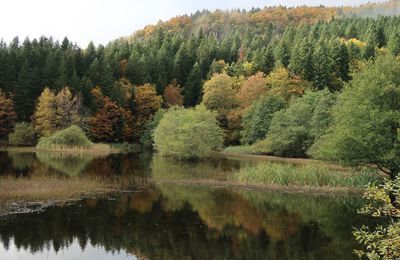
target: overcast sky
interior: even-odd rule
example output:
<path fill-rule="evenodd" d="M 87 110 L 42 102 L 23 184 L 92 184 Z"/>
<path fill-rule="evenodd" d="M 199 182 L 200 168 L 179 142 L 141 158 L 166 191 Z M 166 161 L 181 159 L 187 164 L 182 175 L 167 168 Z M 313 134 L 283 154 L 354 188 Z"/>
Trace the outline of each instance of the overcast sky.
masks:
<path fill-rule="evenodd" d="M 223 9 L 260 7 L 283 4 L 288 6 L 307 5 L 356 5 L 367 2 L 368 0 L 270 0 L 168 0 L 68 0 L 61 1 L 54 0 L 5 0 L 1 2 L 0 17 L 0 37 L 9 42 L 17 35 L 22 39 L 28 36 L 32 39 L 42 35 L 51 36 L 61 40 L 66 36 L 71 40 L 78 43 L 81 47 L 86 47 L 91 39 L 96 44 L 105 44 L 118 37 L 128 35 L 148 24 L 153 24 L 161 20 L 166 20 L 180 14 L 189 14 L 202 9 Z"/>

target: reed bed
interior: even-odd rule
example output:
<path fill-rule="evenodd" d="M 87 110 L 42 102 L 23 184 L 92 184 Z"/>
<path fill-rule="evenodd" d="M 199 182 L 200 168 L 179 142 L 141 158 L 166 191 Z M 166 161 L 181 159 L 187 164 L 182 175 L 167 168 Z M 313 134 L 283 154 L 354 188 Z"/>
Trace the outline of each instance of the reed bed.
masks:
<path fill-rule="evenodd" d="M 234 173 L 229 177 L 230 181 L 248 184 L 258 184 L 271 185 L 292 186 L 305 187 L 303 186 L 314 187 L 336 187 L 363 188 L 373 182 L 379 182 L 381 179 L 376 171 L 368 169 L 356 170 L 352 169 L 344 170 L 336 170 L 322 164 L 315 163 L 306 165 L 302 165 L 274 163 L 261 163 L 256 165 L 245 167 Z"/>

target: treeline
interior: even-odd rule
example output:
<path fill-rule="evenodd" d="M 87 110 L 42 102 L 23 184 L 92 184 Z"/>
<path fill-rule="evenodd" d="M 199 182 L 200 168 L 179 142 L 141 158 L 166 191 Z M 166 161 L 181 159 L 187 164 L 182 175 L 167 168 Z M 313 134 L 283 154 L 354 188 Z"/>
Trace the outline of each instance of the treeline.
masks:
<path fill-rule="evenodd" d="M 361 70 L 363 60 L 373 59 L 377 54 L 390 52 L 395 55 L 400 54 L 400 17 L 381 17 L 377 19 L 353 18 L 334 19 L 332 8 L 286 8 L 279 7 L 247 11 L 213 12 L 203 11 L 190 16 L 177 17 L 167 22 L 148 27 L 129 38 L 119 39 L 105 46 L 94 46 L 91 42 L 84 50 L 65 38 L 61 43 L 45 37 L 32 40 L 26 39 L 21 43 L 17 37 L 9 44 L 2 42 L 0 46 L 0 85 L 4 96 L 11 98 L 16 116 L 7 127 L 2 123 L 5 136 L 13 126 L 12 122 L 33 120 L 40 135 L 47 135 L 40 125 L 40 114 L 53 115 L 44 111 L 57 110 L 57 93 L 69 91 L 67 104 L 79 107 L 80 125 L 90 133 L 93 139 L 101 141 L 138 141 L 152 116 L 159 108 L 180 105 L 192 108 L 203 100 L 203 84 L 215 74 L 225 74 L 231 78 L 234 93 L 240 96 L 251 95 L 251 91 L 245 88 L 255 80 L 255 84 L 280 85 L 282 98 L 287 100 L 293 95 L 302 95 L 306 89 L 319 90 L 327 88 L 332 92 L 340 91 L 345 83 L 351 79 L 351 71 Z M 56 115 L 45 123 L 49 133 L 57 130 Z M 238 133 L 228 138 L 227 143 L 238 143 L 241 137 Z M 223 117 L 220 122 L 225 129 L 234 127 Z M 239 116 L 236 133 L 241 131 L 242 125 Z M 294 88 L 288 92 L 285 84 Z M 46 98 L 49 105 L 41 106 Z M 244 103 L 254 101 L 250 99 Z"/>

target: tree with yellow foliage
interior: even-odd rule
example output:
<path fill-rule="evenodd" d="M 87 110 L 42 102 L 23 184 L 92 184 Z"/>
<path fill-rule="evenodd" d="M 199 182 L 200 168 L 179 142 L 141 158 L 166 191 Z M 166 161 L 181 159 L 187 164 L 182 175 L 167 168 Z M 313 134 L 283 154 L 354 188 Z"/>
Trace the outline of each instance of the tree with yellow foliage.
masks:
<path fill-rule="evenodd" d="M 0 138 L 9 134 L 13 129 L 16 123 L 16 112 L 14 111 L 14 107 L 13 100 L 5 94 L 5 92 L 0 89 Z"/>
<path fill-rule="evenodd" d="M 150 84 L 146 84 L 141 86 L 136 87 L 134 91 L 134 99 L 136 112 L 134 117 L 135 119 L 135 132 L 134 130 L 135 139 L 139 139 L 144 130 L 146 125 L 151 118 L 152 115 L 159 109 L 160 109 L 163 102 L 162 96 L 157 95 L 155 86 Z"/>
<path fill-rule="evenodd" d="M 55 97 L 55 103 L 56 109 L 55 113 L 56 119 L 56 129 L 61 130 L 66 128 L 72 125 L 81 125 L 81 115 L 83 106 L 81 99 L 79 95 L 73 95 L 68 87 L 64 87 Z"/>
<path fill-rule="evenodd" d="M 39 97 L 34 114 L 33 120 L 34 126 L 36 131 L 39 136 L 50 136 L 56 129 L 56 110 L 55 95 L 53 91 L 52 92 L 47 86 L 43 91 Z"/>
<path fill-rule="evenodd" d="M 287 69 L 281 67 L 276 69 L 268 75 L 267 80 L 270 89 L 269 94 L 279 95 L 287 100 L 291 100 L 291 97 L 295 96 L 299 97 L 304 94 L 304 93 L 307 88 L 311 88 L 311 83 L 307 81 L 303 80 L 297 76 L 292 77 L 289 73 Z"/>

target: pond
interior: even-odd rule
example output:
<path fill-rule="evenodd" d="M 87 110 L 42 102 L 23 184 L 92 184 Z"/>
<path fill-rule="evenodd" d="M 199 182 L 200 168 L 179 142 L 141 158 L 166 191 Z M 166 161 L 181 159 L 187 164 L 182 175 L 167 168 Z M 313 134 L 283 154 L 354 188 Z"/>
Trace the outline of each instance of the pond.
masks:
<path fill-rule="evenodd" d="M 178 259 L 356 259 L 351 250 L 358 247 L 351 234 L 352 227 L 370 223 L 370 219 L 357 214 L 356 210 L 362 206 L 363 201 L 357 196 L 310 195 L 298 193 L 284 193 L 234 188 L 181 185 L 165 182 L 160 182 L 145 188 L 136 189 L 132 186 L 131 191 L 87 198 L 69 205 L 49 207 L 41 213 L 13 215 L 0 219 L 0 259 Z M 36 175 L 58 175 L 64 178 L 78 178 L 88 175 L 138 175 L 144 177 L 172 176 L 178 178 L 186 173 L 206 177 L 212 174 L 222 179 L 231 171 L 251 162 L 215 157 L 206 161 L 186 163 L 170 161 L 150 154 L 118 154 L 97 158 L 86 156 L 75 157 L 63 155 L 8 152 L 0 152 L 0 175 L 9 175 L 18 178 L 29 178 Z"/>

